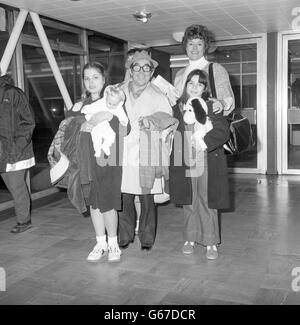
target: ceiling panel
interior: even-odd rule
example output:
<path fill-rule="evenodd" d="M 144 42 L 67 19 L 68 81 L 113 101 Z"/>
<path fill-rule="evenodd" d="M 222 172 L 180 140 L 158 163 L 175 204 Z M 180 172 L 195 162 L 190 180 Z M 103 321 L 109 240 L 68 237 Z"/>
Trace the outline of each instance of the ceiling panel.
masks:
<path fill-rule="evenodd" d="M 230 36 L 237 36 L 263 32 L 272 32 L 290 29 L 293 17 L 290 13 L 294 7 L 300 7 L 300 0 L 179 0 L 83 0 L 79 1 L 63 0 L 6 0 L 1 3 L 36 12 L 43 15 L 77 25 L 88 29 L 92 29 L 137 44 L 153 45 L 176 44 L 176 42 L 172 37 L 173 32 L 183 31 L 185 27 L 193 23 L 197 23 L 207 25 L 216 38 L 222 38 Z M 145 9 L 152 13 L 152 18 L 145 24 L 135 21 L 132 15 L 135 11 Z"/>

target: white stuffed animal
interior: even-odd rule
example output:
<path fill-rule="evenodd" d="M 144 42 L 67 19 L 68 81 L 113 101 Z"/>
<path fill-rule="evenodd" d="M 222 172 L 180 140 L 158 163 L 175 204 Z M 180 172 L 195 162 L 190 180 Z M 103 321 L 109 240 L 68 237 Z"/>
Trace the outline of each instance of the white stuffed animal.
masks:
<path fill-rule="evenodd" d="M 206 151 L 207 147 L 204 141 L 205 136 L 213 127 L 211 121 L 207 115 L 208 109 L 206 102 L 200 97 L 191 97 L 183 107 L 184 113 L 183 119 L 186 124 L 194 124 L 194 132 L 192 136 L 192 144 L 196 149 L 196 151 Z"/>

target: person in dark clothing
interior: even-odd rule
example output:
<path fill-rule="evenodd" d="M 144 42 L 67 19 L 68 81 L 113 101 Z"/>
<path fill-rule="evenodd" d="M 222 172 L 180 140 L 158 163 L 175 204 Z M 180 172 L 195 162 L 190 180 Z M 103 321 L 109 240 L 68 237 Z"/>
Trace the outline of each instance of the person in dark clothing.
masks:
<path fill-rule="evenodd" d="M 17 220 L 17 224 L 10 231 L 15 234 L 23 232 L 32 227 L 31 221 L 30 202 L 30 196 L 26 181 L 26 175 L 29 168 L 35 165 L 35 161 L 32 144 L 32 136 L 35 125 L 35 120 L 27 98 L 22 90 L 12 85 L 12 80 L 8 75 L 0 76 L 0 169 L 1 176 L 12 196 L 14 201 L 14 206 Z"/>

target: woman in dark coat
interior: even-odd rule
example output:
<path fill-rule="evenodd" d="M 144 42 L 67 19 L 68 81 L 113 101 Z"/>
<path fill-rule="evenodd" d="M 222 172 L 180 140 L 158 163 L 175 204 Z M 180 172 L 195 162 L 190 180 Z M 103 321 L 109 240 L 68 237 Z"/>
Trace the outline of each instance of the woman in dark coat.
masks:
<path fill-rule="evenodd" d="M 207 247 L 207 259 L 214 259 L 218 257 L 217 246 L 220 242 L 220 239 L 217 209 L 229 208 L 229 191 L 228 186 L 227 163 L 223 148 L 223 144 L 229 139 L 229 127 L 227 122 L 222 113 L 214 114 L 210 100 L 207 102 L 207 106 L 204 111 L 200 125 L 208 126 L 208 131 L 200 140 L 195 133 L 196 125 L 186 124 L 184 120 L 184 110 L 192 97 L 207 97 L 208 83 L 208 76 L 204 71 L 196 69 L 190 72 L 185 83 L 183 94 L 174 108 L 174 117 L 179 120 L 179 125 L 174 138 L 173 150 L 171 155 L 170 164 L 170 197 L 172 202 L 179 205 L 183 205 L 184 217 L 184 238 L 185 242 L 183 249 L 183 254 L 190 254 L 194 252 L 194 246 L 196 242 Z M 196 164 L 190 159 L 191 155 L 196 158 Z M 192 108 L 197 108 L 194 104 Z"/>

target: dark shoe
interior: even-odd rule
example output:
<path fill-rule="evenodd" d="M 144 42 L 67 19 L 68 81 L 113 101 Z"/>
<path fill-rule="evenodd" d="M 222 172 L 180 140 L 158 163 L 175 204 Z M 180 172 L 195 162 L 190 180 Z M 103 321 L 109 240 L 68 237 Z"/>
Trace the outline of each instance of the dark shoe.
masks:
<path fill-rule="evenodd" d="M 142 251 L 150 251 L 152 248 L 152 246 L 142 245 L 141 248 Z"/>
<path fill-rule="evenodd" d="M 84 218 L 89 218 L 91 216 L 89 212 L 90 211 L 85 211 L 87 212 L 83 212 L 82 215 Z"/>
<path fill-rule="evenodd" d="M 17 225 L 16 225 L 11 229 L 11 233 L 18 234 L 16 233 L 21 233 L 31 228 L 32 226 L 31 221 L 29 221 L 25 223 L 19 223 L 18 221 Z"/>
<path fill-rule="evenodd" d="M 124 243 L 126 244 L 122 243 L 119 243 L 119 248 L 125 250 L 123 249 L 127 249 L 128 248 L 130 243 Z"/>
<path fill-rule="evenodd" d="M 82 214 L 84 218 L 86 218 L 91 217 L 89 205 L 87 208 L 87 211 L 83 212 Z"/>

